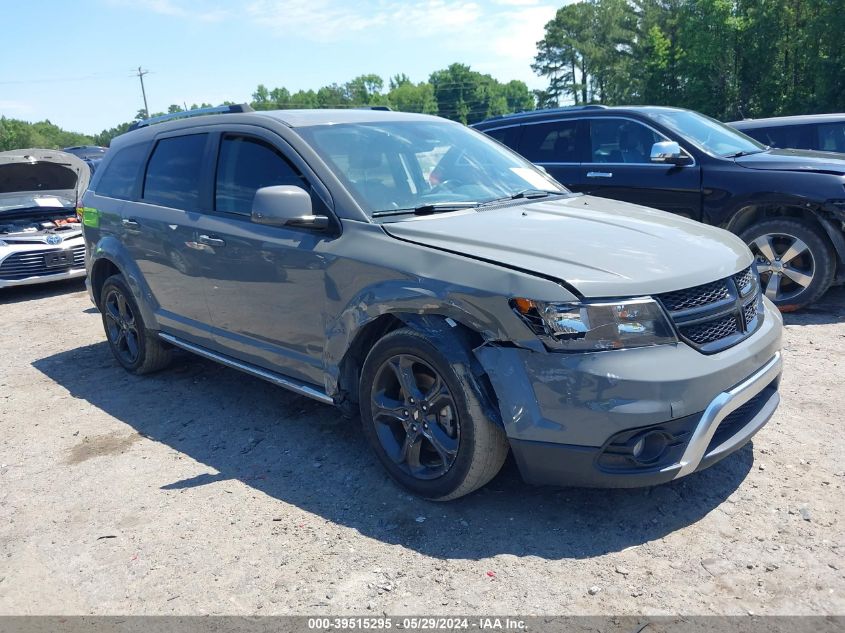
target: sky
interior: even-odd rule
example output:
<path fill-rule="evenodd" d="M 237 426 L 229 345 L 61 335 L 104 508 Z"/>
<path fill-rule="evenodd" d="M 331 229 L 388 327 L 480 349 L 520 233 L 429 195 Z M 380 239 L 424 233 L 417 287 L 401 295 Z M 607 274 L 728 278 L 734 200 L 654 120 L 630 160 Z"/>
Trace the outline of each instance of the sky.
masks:
<path fill-rule="evenodd" d="M 530 66 L 545 26 L 564 0 L 95 0 L 0 0 L 3 29 L 3 53 L 0 57 L 0 115 L 32 121 L 47 119 L 65 129 L 92 134 L 133 118 L 143 103 L 136 68 L 148 70 L 145 81 L 150 111 L 164 111 L 171 104 L 248 102 L 258 84 L 295 90 L 345 82 L 360 74 L 376 73 L 385 79 L 402 72 L 416 82 L 426 80 L 431 72 L 457 61 L 503 81 L 519 78 L 531 88 L 544 88 L 547 82 L 533 73 Z"/>

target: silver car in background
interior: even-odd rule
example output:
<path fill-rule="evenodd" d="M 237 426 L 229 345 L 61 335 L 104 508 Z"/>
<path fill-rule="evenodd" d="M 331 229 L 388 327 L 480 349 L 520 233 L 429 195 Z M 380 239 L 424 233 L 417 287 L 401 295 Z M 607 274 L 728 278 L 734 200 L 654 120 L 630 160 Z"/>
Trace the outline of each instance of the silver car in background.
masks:
<path fill-rule="evenodd" d="M 85 162 L 74 155 L 57 150 L 35 149 L 21 149 L 0 153 L 0 288 L 32 284 L 85 276 L 85 249 L 80 220 L 76 212 L 77 204 L 88 185 L 91 171 Z"/>

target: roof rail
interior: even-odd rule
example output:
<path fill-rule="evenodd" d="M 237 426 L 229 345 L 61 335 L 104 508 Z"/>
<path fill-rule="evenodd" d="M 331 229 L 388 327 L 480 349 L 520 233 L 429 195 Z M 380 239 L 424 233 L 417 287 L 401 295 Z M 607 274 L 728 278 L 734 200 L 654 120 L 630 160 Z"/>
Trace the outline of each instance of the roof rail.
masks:
<path fill-rule="evenodd" d="M 391 107 L 387 105 L 371 105 L 367 106 L 358 106 L 351 109 L 362 110 L 385 111 L 392 111 Z"/>
<path fill-rule="evenodd" d="M 561 112 L 567 112 L 596 109 L 606 109 L 610 107 L 602 104 L 589 104 L 585 105 L 578 105 L 564 106 L 552 108 L 544 108 L 533 110 L 527 110 L 490 117 L 486 121 L 520 116 Z"/>
<path fill-rule="evenodd" d="M 130 126 L 128 131 L 167 121 L 183 118 L 212 114 L 254 112 L 253 108 L 245 103 L 244 104 L 226 105 L 175 112 L 140 120 L 135 122 Z"/>

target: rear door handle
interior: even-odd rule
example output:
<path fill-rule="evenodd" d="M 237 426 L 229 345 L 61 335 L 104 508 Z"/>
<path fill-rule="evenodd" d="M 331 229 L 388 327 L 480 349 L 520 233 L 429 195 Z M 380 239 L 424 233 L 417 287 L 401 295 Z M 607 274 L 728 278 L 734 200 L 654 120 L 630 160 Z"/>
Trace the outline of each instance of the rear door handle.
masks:
<path fill-rule="evenodd" d="M 601 172 L 591 171 L 586 174 L 588 178 L 612 178 L 614 173 L 610 172 Z"/>
<path fill-rule="evenodd" d="M 218 247 L 222 247 L 226 245 L 226 242 L 222 239 L 203 234 L 198 236 L 198 241 L 201 243 L 206 245 Z"/>
<path fill-rule="evenodd" d="M 137 228 L 140 226 L 138 222 L 133 219 L 127 218 L 125 218 L 121 220 L 122 224 L 122 225 L 128 228 Z"/>

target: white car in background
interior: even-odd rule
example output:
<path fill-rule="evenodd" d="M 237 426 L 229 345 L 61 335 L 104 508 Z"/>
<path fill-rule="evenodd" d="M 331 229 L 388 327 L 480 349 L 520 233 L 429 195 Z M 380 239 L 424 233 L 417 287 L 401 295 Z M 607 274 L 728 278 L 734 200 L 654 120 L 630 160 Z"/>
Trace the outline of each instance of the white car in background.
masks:
<path fill-rule="evenodd" d="M 0 153 L 0 288 L 39 283 L 85 276 L 84 258 L 85 250 L 80 221 L 76 212 L 77 203 L 87 188 L 91 172 L 87 164 L 76 156 L 56 150 L 34 149 L 21 149 Z"/>

